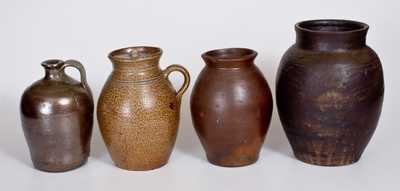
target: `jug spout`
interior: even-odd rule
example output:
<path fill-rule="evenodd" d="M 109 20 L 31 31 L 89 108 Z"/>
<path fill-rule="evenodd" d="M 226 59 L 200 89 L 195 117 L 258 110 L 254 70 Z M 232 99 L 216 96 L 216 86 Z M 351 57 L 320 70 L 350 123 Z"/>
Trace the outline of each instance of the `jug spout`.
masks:
<path fill-rule="evenodd" d="M 64 64 L 64 61 L 57 59 L 49 59 L 51 60 L 47 60 L 41 63 L 45 70 L 45 79 L 50 80 L 50 79 L 54 80 L 58 80 L 62 78 L 64 74 L 64 70 L 59 70 L 61 69 L 63 64 Z"/>

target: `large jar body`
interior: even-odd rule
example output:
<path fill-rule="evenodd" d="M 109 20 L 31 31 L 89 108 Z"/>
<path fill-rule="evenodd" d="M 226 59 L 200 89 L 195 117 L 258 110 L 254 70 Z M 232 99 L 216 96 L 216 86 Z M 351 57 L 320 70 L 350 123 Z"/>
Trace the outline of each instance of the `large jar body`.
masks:
<path fill-rule="evenodd" d="M 191 112 L 194 127 L 206 152 L 207 158 L 212 164 L 230 167 L 249 165 L 257 161 L 270 121 L 272 110 L 272 97 L 267 83 L 262 74 L 255 65 L 251 63 L 239 68 L 219 68 L 207 65 L 200 74 L 196 82 L 191 95 Z"/>
<path fill-rule="evenodd" d="M 86 162 L 89 155 L 93 120 L 93 111 L 94 107 L 90 92 L 82 87 L 80 83 L 63 74 L 63 80 L 52 80 L 44 79 L 36 82 L 25 91 L 21 100 L 21 119 L 25 137 L 28 143 L 33 163 L 35 168 L 46 171 L 57 172 L 70 170 L 80 166 Z"/>
<path fill-rule="evenodd" d="M 381 111 L 384 91 L 384 87 L 382 67 L 378 57 L 373 50 L 364 44 L 365 33 L 358 38 L 355 34 L 334 34 L 317 36 L 311 41 L 303 42 L 302 36 L 298 36 L 298 42 L 289 49 L 282 58 L 277 77 L 276 93 L 278 109 L 281 121 L 295 155 L 299 160 L 316 165 L 333 166 L 350 164 L 358 161 L 375 130 Z M 297 33 L 302 35 L 301 31 Z"/>
<path fill-rule="evenodd" d="M 113 72 L 104 86 L 99 99 L 97 114 L 102 135 L 109 152 L 116 165 L 121 168 L 131 170 L 148 170 L 157 168 L 167 163 L 175 142 L 179 120 L 180 103 L 176 97 L 176 92 L 169 81 L 161 74 L 157 77 L 149 80 L 136 81 L 136 80 L 123 79 L 124 73 Z"/>

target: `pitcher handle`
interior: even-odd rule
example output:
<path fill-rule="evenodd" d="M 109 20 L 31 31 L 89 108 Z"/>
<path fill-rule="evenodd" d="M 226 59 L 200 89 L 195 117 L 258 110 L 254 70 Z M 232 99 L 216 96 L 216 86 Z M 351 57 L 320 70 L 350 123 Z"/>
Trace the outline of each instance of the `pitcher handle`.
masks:
<path fill-rule="evenodd" d="M 190 83 L 190 77 L 189 73 L 185 68 L 180 65 L 170 65 L 163 71 L 164 77 L 168 79 L 169 74 L 174 71 L 180 72 L 184 77 L 184 81 L 181 87 L 177 92 L 177 94 L 176 96 L 179 102 L 181 99 L 181 98 L 187 89 Z"/>
<path fill-rule="evenodd" d="M 90 96 L 92 96 L 91 91 L 87 82 L 86 73 L 86 72 L 83 66 L 79 61 L 70 59 L 72 60 L 66 60 L 63 65 L 62 65 L 60 69 L 65 69 L 67 67 L 73 67 L 77 69 L 80 73 L 81 81 L 81 85 L 89 92 Z"/>

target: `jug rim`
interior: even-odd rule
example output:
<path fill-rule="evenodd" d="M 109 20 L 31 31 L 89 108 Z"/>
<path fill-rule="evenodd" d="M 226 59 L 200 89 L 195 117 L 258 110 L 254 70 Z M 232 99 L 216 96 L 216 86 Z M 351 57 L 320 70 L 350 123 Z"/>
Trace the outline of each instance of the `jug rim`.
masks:
<path fill-rule="evenodd" d="M 43 61 L 41 64 L 44 68 L 49 69 L 53 68 L 57 68 L 61 67 L 62 64 L 64 64 L 64 61 L 59 59 L 50 59 Z"/>

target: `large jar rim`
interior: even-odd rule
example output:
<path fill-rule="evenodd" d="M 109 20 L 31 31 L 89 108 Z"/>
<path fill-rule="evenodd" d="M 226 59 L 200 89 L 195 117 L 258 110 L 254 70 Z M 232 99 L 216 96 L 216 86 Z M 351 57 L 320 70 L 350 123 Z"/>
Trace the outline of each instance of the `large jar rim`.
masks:
<path fill-rule="evenodd" d="M 365 31 L 369 28 L 368 24 L 362 22 L 350 20 L 330 19 L 322 19 L 318 20 L 310 20 L 302 21 L 296 24 L 295 27 L 296 30 L 305 32 L 323 34 L 342 34 L 355 33 Z"/>

